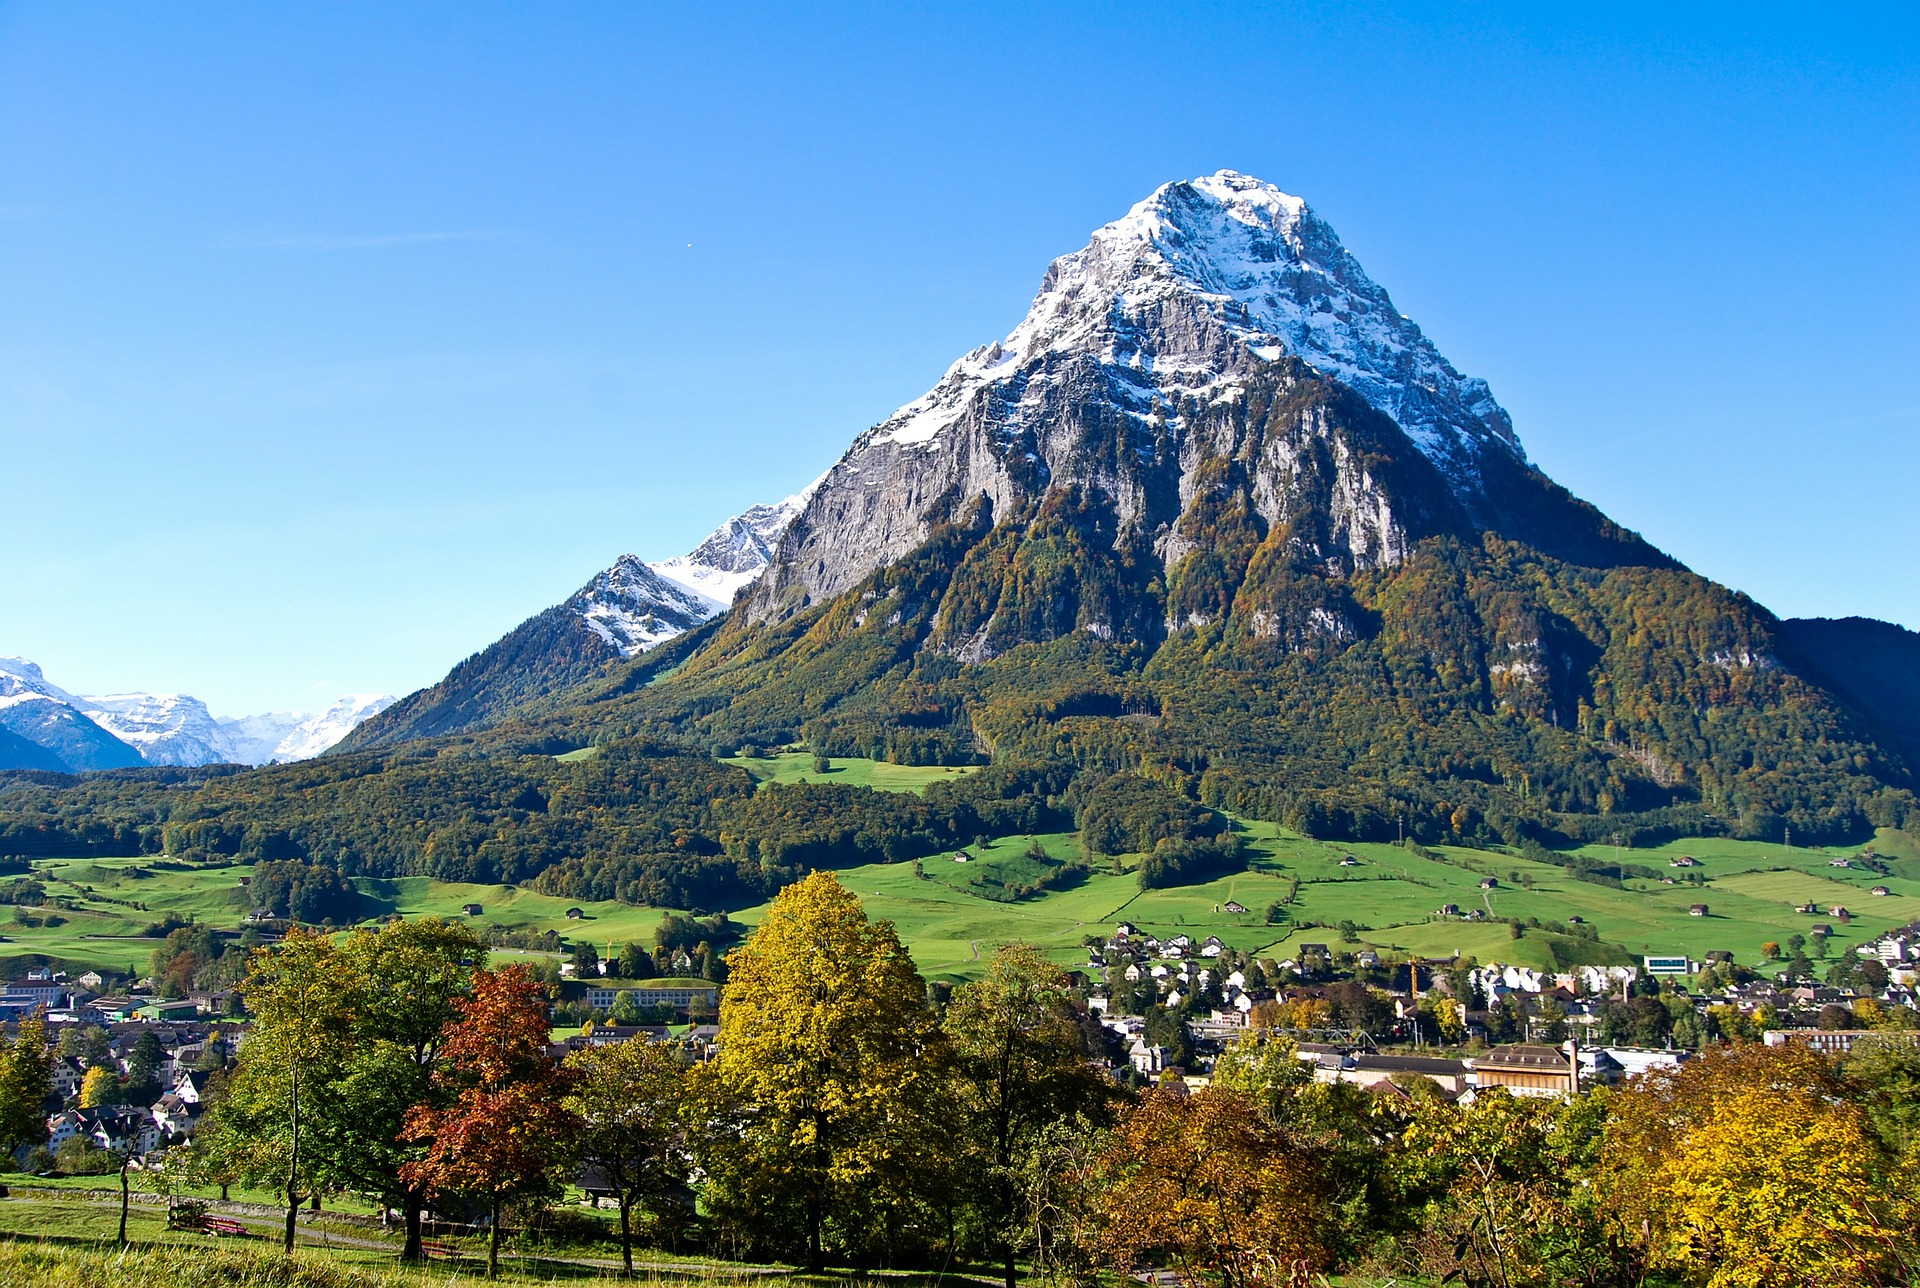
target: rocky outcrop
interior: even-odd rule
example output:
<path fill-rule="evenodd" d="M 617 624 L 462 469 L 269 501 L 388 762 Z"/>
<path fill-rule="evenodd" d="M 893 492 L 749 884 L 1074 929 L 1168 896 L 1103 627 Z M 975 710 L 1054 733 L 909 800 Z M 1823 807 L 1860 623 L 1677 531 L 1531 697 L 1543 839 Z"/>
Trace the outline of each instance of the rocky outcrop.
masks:
<path fill-rule="evenodd" d="M 749 621 L 778 621 L 836 596 L 923 544 L 937 525 L 963 521 L 981 506 L 999 522 L 1037 512 L 1050 492 L 1064 488 L 1109 514 L 1115 542 L 1172 568 L 1194 554 L 1192 508 L 1225 487 L 1242 489 L 1262 535 L 1283 529 L 1295 560 L 1344 575 L 1400 559 L 1417 533 L 1502 527 L 1510 521 L 1541 531 L 1581 533 L 1595 559 L 1660 561 L 1664 558 L 1580 505 L 1528 466 L 1509 419 L 1483 382 L 1459 375 L 1305 203 L 1255 179 L 1228 171 L 1163 188 L 1050 268 L 1026 317 L 1006 339 L 965 355 L 930 392 L 862 435 L 815 489 L 743 606 Z M 1177 604 L 1167 624 L 1192 620 Z"/>

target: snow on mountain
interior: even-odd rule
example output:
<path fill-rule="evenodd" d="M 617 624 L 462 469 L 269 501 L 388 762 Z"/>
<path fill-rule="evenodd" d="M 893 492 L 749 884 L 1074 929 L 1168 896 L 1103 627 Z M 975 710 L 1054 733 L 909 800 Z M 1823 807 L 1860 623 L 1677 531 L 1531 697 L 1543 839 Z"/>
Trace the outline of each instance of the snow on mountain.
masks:
<path fill-rule="evenodd" d="M 1334 230 L 1301 200 L 1255 178 L 1226 170 L 1162 187 L 1049 267 L 1024 318 L 1007 336 L 961 357 L 932 389 L 859 436 L 810 498 L 742 610 L 753 621 L 782 617 L 833 597 L 920 544 L 938 522 L 963 522 L 978 498 L 996 518 L 1036 500 L 1058 483 L 1100 495 L 1127 539 L 1148 539 L 1162 559 L 1177 555 L 1182 539 L 1169 525 L 1190 499 L 1188 469 L 1213 450 L 1195 436 L 1237 408 L 1253 414 L 1252 392 L 1288 378 L 1282 366 L 1297 361 L 1314 379 L 1334 381 L 1392 420 L 1474 522 L 1491 519 L 1503 503 L 1495 493 L 1528 467 L 1508 416 L 1482 381 L 1459 374 L 1343 246 Z M 1340 542 L 1363 561 L 1397 559 L 1408 537 L 1400 516 L 1383 510 L 1362 462 L 1352 459 L 1338 508 Z"/>
<path fill-rule="evenodd" d="M 40 768 L 55 767 L 72 772 L 128 767 L 142 763 L 139 752 L 93 721 L 78 705 L 78 699 L 47 680 L 39 667 L 25 658 L 0 658 L 0 728 L 38 749 L 30 759 L 11 760 L 5 767 Z M 25 754 L 27 750 L 16 745 L 14 751 Z"/>
<path fill-rule="evenodd" d="M 714 600 L 666 577 L 633 555 L 623 555 L 611 568 L 599 574 L 568 602 L 568 607 L 579 616 L 591 632 L 626 658 L 702 623 L 721 609 Z"/>
<path fill-rule="evenodd" d="M 161 765 L 194 765 L 232 762 L 237 760 L 230 737 L 200 699 L 180 694 L 117 694 L 75 698 L 74 703 L 96 723 L 139 752 L 147 763 Z"/>
<path fill-rule="evenodd" d="M 1155 394 L 1230 398 L 1238 371 L 1221 366 L 1220 333 L 1253 357 L 1270 361 L 1289 353 L 1350 386 L 1395 421 L 1448 476 L 1470 485 L 1478 453 L 1489 448 L 1522 454 L 1509 417 L 1482 380 L 1462 376 L 1346 250 L 1335 231 L 1299 198 L 1249 176 L 1225 169 L 1209 176 L 1163 186 L 1121 218 L 1095 231 L 1088 246 L 1053 262 L 1025 318 L 1007 338 L 960 358 L 931 392 L 903 407 L 869 434 L 871 443 L 931 444 L 968 409 L 984 386 L 1008 382 L 1048 355 L 1092 353 L 1103 363 L 1131 368 L 1145 376 L 1136 416 L 1148 417 Z M 1163 327 L 1170 300 L 1205 302 L 1208 326 Z"/>
<path fill-rule="evenodd" d="M 393 704 L 397 699 L 392 695 L 348 695 L 339 699 L 326 710 L 304 719 L 291 730 L 274 749 L 271 759 L 276 763 L 306 759 L 316 756 L 334 746 L 359 724 Z"/>
<path fill-rule="evenodd" d="M 649 565 L 656 572 L 717 604 L 716 612 L 729 607 L 738 591 L 753 582 L 768 565 L 781 537 L 825 478 L 824 474 L 800 492 L 773 505 L 757 505 L 724 523 L 692 552 Z"/>
<path fill-rule="evenodd" d="M 134 754 L 96 751 L 89 759 L 119 765 L 139 763 L 188 766 L 218 763 L 260 764 L 300 759 L 319 754 L 338 741 L 355 724 L 391 704 L 392 696 L 349 695 L 316 716 L 300 712 L 271 713 L 235 718 L 214 716 L 203 701 L 189 695 L 133 693 L 77 696 L 47 681 L 40 666 L 23 658 L 0 658 L 0 706 L 40 702 L 34 722 L 42 731 L 39 736 L 14 728 L 32 741 L 48 746 L 56 725 L 66 730 L 65 737 L 86 736 L 76 721 L 95 727 Z M 111 767 L 108 763 L 76 763 L 70 754 L 64 758 L 76 768 Z M 17 713 L 7 727 L 21 725 L 25 718 Z"/>
<path fill-rule="evenodd" d="M 820 479 L 807 488 L 773 505 L 757 505 L 724 523 L 690 553 L 649 564 L 626 554 L 567 601 L 567 605 L 599 639 L 627 658 L 695 627 L 730 607 L 736 593 L 759 577 L 788 526 L 804 508 Z"/>

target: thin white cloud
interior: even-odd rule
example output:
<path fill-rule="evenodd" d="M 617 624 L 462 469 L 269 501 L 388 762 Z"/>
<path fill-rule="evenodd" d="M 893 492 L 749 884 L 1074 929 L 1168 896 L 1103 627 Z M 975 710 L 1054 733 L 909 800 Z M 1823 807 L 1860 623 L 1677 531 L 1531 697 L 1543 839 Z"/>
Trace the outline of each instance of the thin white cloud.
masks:
<path fill-rule="evenodd" d="M 512 240 L 511 234 L 496 230 L 461 230 L 457 231 L 402 232 L 371 234 L 253 234 L 230 238 L 226 244 L 234 248 L 328 251 L 373 250 L 434 244 L 468 242 L 503 242 Z"/>

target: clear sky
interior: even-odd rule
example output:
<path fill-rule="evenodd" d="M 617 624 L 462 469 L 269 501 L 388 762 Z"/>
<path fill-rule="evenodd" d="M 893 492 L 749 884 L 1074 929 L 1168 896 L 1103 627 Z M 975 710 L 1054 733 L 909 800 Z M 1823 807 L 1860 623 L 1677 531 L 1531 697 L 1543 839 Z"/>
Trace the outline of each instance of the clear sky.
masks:
<path fill-rule="evenodd" d="M 1913 493 L 1920 460 L 1920 21 L 1913 6 L 1604 6 L 1351 4 L 726 6 L 407 4 L 0 4 L 0 652 L 28 655 L 68 689 L 190 691 L 224 714 L 318 705 L 345 691 L 409 691 L 626 553 L 684 552 L 729 513 L 792 492 L 968 348 L 1007 333 L 1048 263 L 1163 182 L 1233 166 L 1307 198 L 1461 370 L 1488 378 L 1533 458 L 1559 480 L 1691 565 L 1787 615 L 1871 614 L 1920 628 Z"/>

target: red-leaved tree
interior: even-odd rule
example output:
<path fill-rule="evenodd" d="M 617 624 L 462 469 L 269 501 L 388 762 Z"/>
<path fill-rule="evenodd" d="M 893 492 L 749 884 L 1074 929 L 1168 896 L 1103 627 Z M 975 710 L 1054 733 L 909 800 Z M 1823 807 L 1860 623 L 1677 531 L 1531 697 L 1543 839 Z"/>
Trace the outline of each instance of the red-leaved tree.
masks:
<path fill-rule="evenodd" d="M 578 1120 L 562 1103 L 574 1080 L 573 1072 L 548 1056 L 549 1023 L 544 992 L 524 967 L 516 965 L 476 973 L 474 993 L 458 1003 L 459 1016 L 448 1026 L 435 1079 L 456 1095 L 448 1108 L 418 1107 L 408 1115 L 402 1137 L 429 1145 L 427 1156 L 404 1166 L 402 1176 L 431 1194 L 485 1195 L 490 1208 L 489 1278 L 497 1274 L 502 1199 L 541 1186 L 565 1158 L 578 1126 Z"/>

